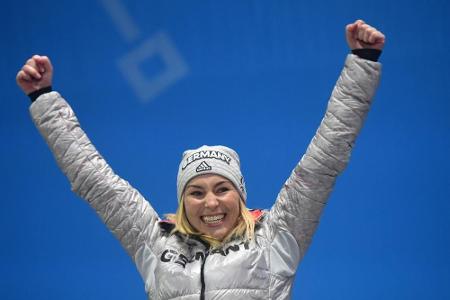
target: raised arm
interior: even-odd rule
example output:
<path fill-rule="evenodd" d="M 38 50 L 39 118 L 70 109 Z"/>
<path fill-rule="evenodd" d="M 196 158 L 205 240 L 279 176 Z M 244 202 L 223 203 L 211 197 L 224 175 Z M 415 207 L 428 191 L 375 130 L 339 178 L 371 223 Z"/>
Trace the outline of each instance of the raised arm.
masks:
<path fill-rule="evenodd" d="M 319 222 L 320 216 L 334 185 L 336 178 L 345 168 L 349 160 L 350 154 L 358 134 L 362 126 L 378 84 L 381 67 L 380 63 L 369 60 L 380 53 L 384 43 L 384 35 L 374 28 L 359 20 L 346 26 L 346 36 L 350 49 L 366 59 L 353 54 L 348 55 L 343 69 L 331 95 L 325 115 L 305 154 L 294 169 L 281 190 L 274 205 L 269 213 L 269 221 L 273 234 L 274 241 L 281 239 L 294 251 L 291 258 L 293 263 L 298 263 L 304 255 L 310 243 Z M 298 246 L 293 249 L 292 245 Z"/>
<path fill-rule="evenodd" d="M 17 75 L 16 79 L 19 86 L 29 97 L 40 96 L 31 104 L 30 111 L 33 121 L 50 148 L 59 166 L 69 180 L 73 191 L 88 202 L 118 239 L 132 258 L 136 259 L 137 252 L 149 244 L 159 236 L 158 216 L 148 202 L 126 181 L 117 176 L 92 144 L 85 133 L 80 127 L 79 123 L 73 111 L 66 101 L 56 92 L 49 92 L 52 81 L 53 69 L 50 61 L 47 57 L 36 55 L 29 59 Z"/>

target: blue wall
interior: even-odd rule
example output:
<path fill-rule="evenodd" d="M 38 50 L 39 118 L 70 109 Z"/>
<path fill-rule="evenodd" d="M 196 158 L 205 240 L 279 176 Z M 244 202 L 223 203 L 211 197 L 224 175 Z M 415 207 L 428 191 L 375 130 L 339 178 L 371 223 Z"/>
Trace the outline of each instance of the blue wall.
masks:
<path fill-rule="evenodd" d="M 117 173 L 128 180 L 145 195 L 160 214 L 176 211 L 176 173 L 182 150 L 206 144 L 226 144 L 240 152 L 247 183 L 250 207 L 269 208 L 294 165 L 304 152 L 322 117 L 330 93 L 348 51 L 344 36 L 344 26 L 359 17 L 382 30 L 388 38 L 383 57 L 383 78 L 372 110 L 354 150 L 350 165 L 338 181 L 309 251 L 299 269 L 294 288 L 294 299 L 450 299 L 450 226 L 449 133 L 450 127 L 449 66 L 450 6 L 447 1 L 271 1 L 267 0 L 251 1 L 24 1 L 2 2 L 0 68 L 2 97 L 0 104 L 0 189 L 0 226 L 2 233 L 0 252 L 0 299 L 145 299 L 144 286 L 131 260 L 87 204 L 72 194 L 69 186 L 28 116 L 29 101 L 15 85 L 15 74 L 31 54 L 45 54 L 51 57 L 55 69 L 54 88 L 62 93 L 71 104 L 92 140 Z"/>

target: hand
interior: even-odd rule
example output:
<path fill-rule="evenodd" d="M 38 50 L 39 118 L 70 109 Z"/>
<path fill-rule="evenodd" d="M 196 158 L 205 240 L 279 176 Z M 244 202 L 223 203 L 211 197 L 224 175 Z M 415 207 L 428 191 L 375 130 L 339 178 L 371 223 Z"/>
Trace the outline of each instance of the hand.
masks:
<path fill-rule="evenodd" d="M 20 71 L 18 72 L 16 77 L 16 81 L 18 85 L 26 95 L 38 90 L 52 85 L 53 68 L 51 63 L 48 57 L 44 56 L 35 55 L 27 60 L 27 61 Z"/>
<path fill-rule="evenodd" d="M 382 50 L 384 46 L 385 42 L 385 36 L 379 31 L 373 27 L 367 24 L 363 20 L 358 20 L 351 24 L 346 25 L 346 36 L 347 42 L 351 50 L 365 48 Z"/>

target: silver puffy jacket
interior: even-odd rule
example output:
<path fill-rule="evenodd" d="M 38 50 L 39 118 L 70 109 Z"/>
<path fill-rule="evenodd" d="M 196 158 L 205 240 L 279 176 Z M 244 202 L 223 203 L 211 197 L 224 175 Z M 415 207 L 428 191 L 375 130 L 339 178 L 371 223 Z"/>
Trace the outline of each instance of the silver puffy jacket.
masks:
<path fill-rule="evenodd" d="M 305 155 L 294 169 L 281 190 L 273 207 L 268 211 L 257 214 L 256 239 L 250 242 L 235 240 L 228 243 L 220 249 L 211 250 L 200 240 L 179 235 L 170 235 L 171 224 L 162 221 L 144 197 L 126 181 L 116 175 L 92 144 L 82 129 L 73 111 L 63 98 L 56 91 L 42 95 L 29 107 L 32 117 L 37 127 L 53 152 L 58 164 L 70 181 L 73 191 L 83 198 L 91 205 L 127 251 L 135 263 L 144 281 L 149 299 L 289 299 L 296 270 L 310 243 L 319 221 L 320 216 L 337 177 L 346 166 L 356 137 L 361 128 L 379 80 L 381 65 L 349 54 L 342 72 L 332 93 L 325 116 Z"/>

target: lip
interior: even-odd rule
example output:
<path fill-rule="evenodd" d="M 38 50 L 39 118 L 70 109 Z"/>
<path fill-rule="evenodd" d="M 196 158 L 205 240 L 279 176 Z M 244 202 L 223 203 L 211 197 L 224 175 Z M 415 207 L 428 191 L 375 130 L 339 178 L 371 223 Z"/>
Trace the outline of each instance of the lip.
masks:
<path fill-rule="evenodd" d="M 223 213 L 218 213 L 220 214 L 205 215 L 200 218 L 203 224 L 209 227 L 216 227 L 221 226 L 224 222 L 227 216 L 227 214 Z M 221 216 L 219 215 L 223 215 L 223 217 L 220 221 L 212 223 L 208 223 L 204 221 L 203 217 L 208 217 L 217 216 Z"/>

